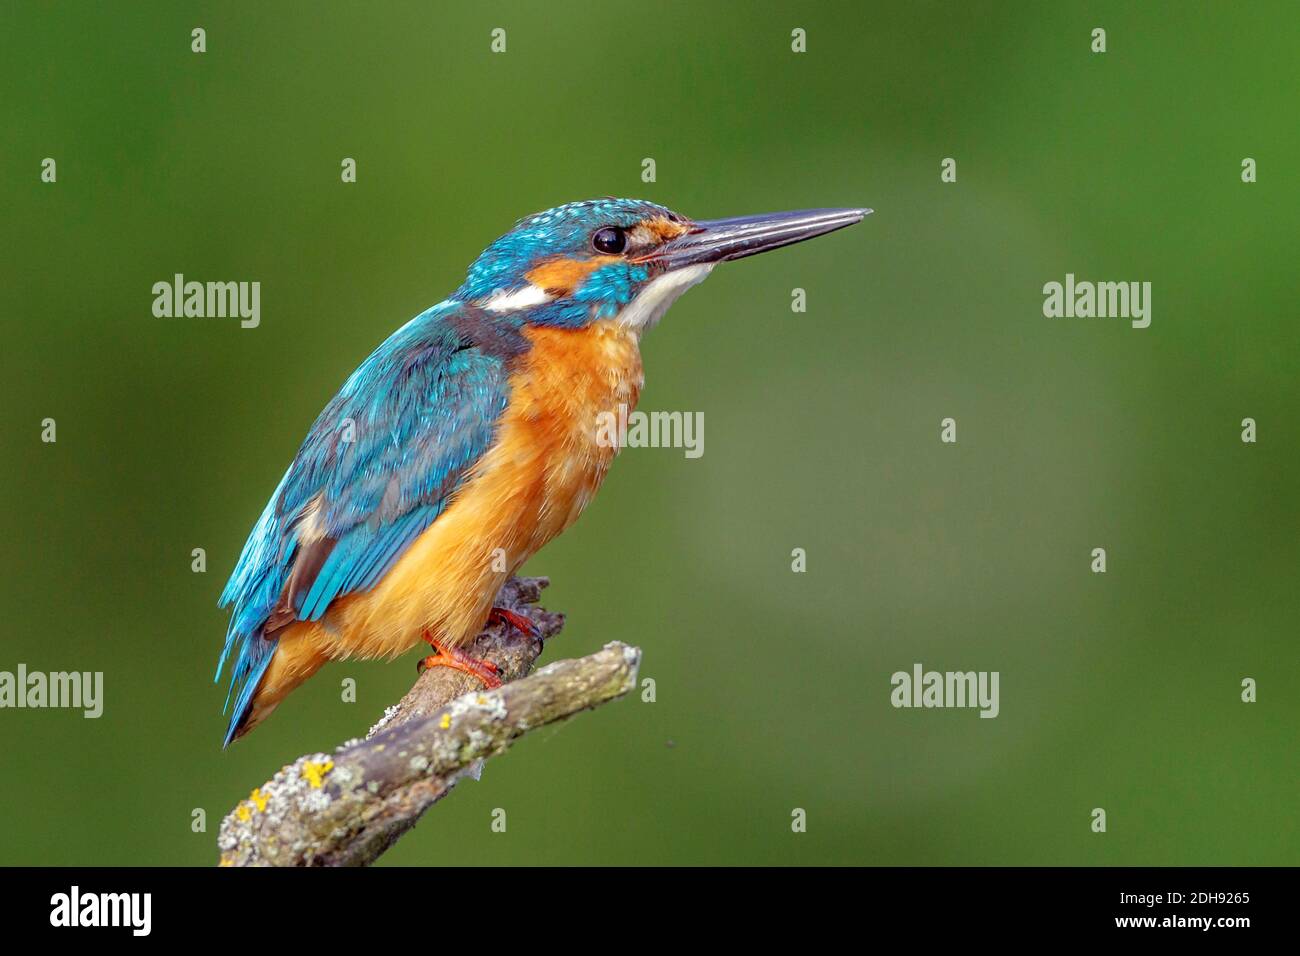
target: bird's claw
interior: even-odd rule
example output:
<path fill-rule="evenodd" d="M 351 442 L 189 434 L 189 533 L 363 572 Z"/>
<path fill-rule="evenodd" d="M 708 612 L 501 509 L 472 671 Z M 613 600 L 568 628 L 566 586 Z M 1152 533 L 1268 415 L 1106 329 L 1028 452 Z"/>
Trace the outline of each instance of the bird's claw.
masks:
<path fill-rule="evenodd" d="M 475 657 L 461 649 L 439 642 L 426 632 L 424 636 L 436 653 L 426 657 L 417 662 L 417 672 L 421 674 L 430 667 L 443 666 L 458 670 L 479 680 L 485 688 L 490 690 L 502 686 L 499 667 L 493 662 Z"/>
<path fill-rule="evenodd" d="M 517 612 L 501 607 L 493 607 L 488 618 L 488 626 L 503 623 L 508 624 L 527 636 L 535 639 L 540 638 L 541 633 L 540 629 L 531 619 Z"/>

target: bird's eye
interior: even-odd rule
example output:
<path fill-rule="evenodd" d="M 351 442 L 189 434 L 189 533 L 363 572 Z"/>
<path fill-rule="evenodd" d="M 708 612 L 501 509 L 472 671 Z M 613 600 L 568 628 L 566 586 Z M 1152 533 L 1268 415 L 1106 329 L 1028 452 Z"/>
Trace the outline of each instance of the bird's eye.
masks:
<path fill-rule="evenodd" d="M 592 238 L 592 244 L 595 250 L 606 255 L 616 255 L 624 251 L 627 243 L 626 236 L 623 230 L 617 227 L 604 227 L 595 232 Z"/>

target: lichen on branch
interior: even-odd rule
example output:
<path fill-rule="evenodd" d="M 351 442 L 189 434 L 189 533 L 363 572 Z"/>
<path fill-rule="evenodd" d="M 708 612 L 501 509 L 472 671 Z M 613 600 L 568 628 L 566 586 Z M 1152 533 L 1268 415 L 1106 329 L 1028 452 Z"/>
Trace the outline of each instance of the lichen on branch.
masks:
<path fill-rule="evenodd" d="M 425 670 L 407 695 L 374 726 L 366 739 L 347 742 L 330 754 L 318 753 L 301 756 L 249 795 L 222 822 L 218 842 L 223 866 L 327 866 L 368 865 L 384 852 L 465 774 L 476 774 L 483 760 L 503 752 L 522 734 L 623 696 L 636 685 L 640 649 L 616 642 L 587 657 L 553 663 L 528 675 L 546 640 L 563 628 L 564 618 L 535 605 L 546 578 L 510 579 L 500 593 L 496 604 L 527 616 L 539 629 L 538 637 L 529 637 L 504 624 L 483 631 L 469 650 L 498 666 L 504 683 L 499 689 L 483 690 L 472 677 L 443 666 Z"/>

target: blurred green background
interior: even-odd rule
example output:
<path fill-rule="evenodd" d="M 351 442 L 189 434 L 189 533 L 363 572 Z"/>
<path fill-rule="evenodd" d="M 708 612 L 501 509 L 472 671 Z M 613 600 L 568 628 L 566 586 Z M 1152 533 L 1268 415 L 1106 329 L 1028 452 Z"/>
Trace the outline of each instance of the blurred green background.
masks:
<path fill-rule="evenodd" d="M 106 712 L 0 710 L 0 863 L 213 864 L 219 818 L 285 761 L 359 734 L 412 683 L 415 661 L 330 665 L 245 741 L 221 752 L 223 688 L 211 680 L 226 621 L 214 603 L 244 539 L 314 416 L 359 361 L 393 329 L 455 288 L 476 253 L 524 213 L 606 194 L 654 199 L 696 218 L 828 205 L 871 205 L 877 212 L 853 230 L 719 270 L 646 338 L 644 409 L 703 411 L 706 453 L 628 449 L 580 523 L 529 564 L 555 581 L 544 602 L 571 619 L 544 659 L 584 654 L 615 638 L 642 645 L 657 702 L 629 699 L 532 736 L 455 791 L 383 860 L 387 863 L 1297 864 L 1298 441 L 1296 268 L 1298 7 L 1289 3 L 703 3 L 110 4 L 18 2 L 0 7 L 3 426 L 0 670 L 103 670 Z M 1001 716 L 891 708 L 889 675 L 920 661 L 928 668 L 1001 672 Z M 153 318 L 151 285 L 179 271 L 188 278 L 262 282 L 261 327 L 242 331 L 237 320 Z M 1152 282 L 1153 322 L 1043 318 L 1041 287 L 1065 277 Z M 1108 549 L 1109 573 L 1089 573 L 1091 548 Z M 939 443 L 940 419 L 957 419 L 958 444 Z M 1259 703 L 1239 702 L 1242 677 L 1258 680 Z M 1240 182 L 1242 157 L 1258 160 L 1258 184 Z M 340 183 L 341 158 L 357 159 L 358 183 Z M 1091 808 L 1107 809 L 1108 833 L 1090 832 Z M 58 184 L 39 182 L 45 156 L 57 159 Z M 1108 30 L 1108 53 L 1089 52 L 1095 26 Z M 492 28 L 507 29 L 507 53 L 489 52 Z M 940 183 L 942 158 L 957 159 L 958 182 Z M 1240 442 L 1245 416 L 1258 420 L 1258 444 Z M 206 28 L 208 53 L 189 51 L 193 27 Z M 190 572 L 194 547 L 207 548 L 208 573 Z M 43 418 L 57 419 L 57 444 L 39 441 Z M 792 288 L 807 289 L 807 314 L 790 311 Z M 358 681 L 359 701 L 340 702 L 342 678 Z M 807 549 L 807 573 L 791 573 L 793 547 Z M 192 809 L 207 810 L 208 833 L 191 833 Z M 642 158 L 657 160 L 657 183 L 640 181 Z M 793 28 L 807 30 L 807 53 L 790 52 Z M 792 809 L 807 810 L 807 833 L 791 833 Z M 496 807 L 508 811 L 506 834 L 489 830 Z"/>

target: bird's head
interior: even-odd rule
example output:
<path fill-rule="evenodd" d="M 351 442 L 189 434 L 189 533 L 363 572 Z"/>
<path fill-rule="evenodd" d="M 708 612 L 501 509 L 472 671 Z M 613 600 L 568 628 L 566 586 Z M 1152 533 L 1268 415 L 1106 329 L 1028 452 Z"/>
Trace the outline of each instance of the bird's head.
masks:
<path fill-rule="evenodd" d="M 601 319 L 616 319 L 638 332 L 654 324 L 683 291 L 703 280 L 717 263 L 759 253 L 809 239 L 859 222 L 871 209 L 818 209 L 696 222 L 650 201 L 608 198 L 567 204 L 520 220 L 513 229 L 490 245 L 473 264 L 455 298 L 495 313 L 513 313 L 525 324 L 579 327 Z"/>

